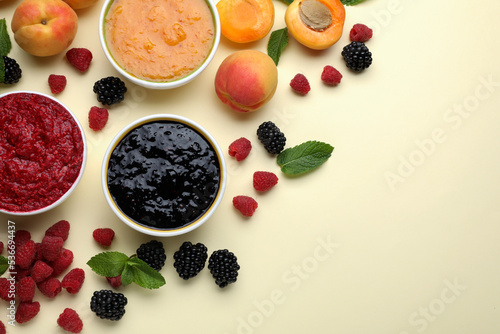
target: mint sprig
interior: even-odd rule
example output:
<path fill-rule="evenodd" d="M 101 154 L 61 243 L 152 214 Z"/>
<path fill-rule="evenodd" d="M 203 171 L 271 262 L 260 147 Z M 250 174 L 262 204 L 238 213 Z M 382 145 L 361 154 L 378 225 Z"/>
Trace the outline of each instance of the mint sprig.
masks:
<path fill-rule="evenodd" d="M 341 0 L 342 3 L 346 6 L 353 6 L 362 2 L 366 0 Z"/>
<path fill-rule="evenodd" d="M 121 275 L 121 281 L 124 286 L 128 285 L 133 282 L 142 287 L 149 289 L 156 289 L 162 286 L 166 283 L 164 277 L 158 272 L 152 268 L 145 262 L 138 258 L 134 255 L 130 257 L 120 252 L 113 251 L 111 252 L 102 252 L 92 257 L 87 263 L 93 271 L 102 276 L 107 277 L 115 277 Z"/>
<path fill-rule="evenodd" d="M 268 54 L 273 60 L 277 66 L 282 52 L 284 48 L 288 45 L 289 38 L 288 37 L 288 30 L 286 27 L 281 29 L 276 30 L 271 33 L 267 48 Z"/>
<path fill-rule="evenodd" d="M 7 270 L 9 266 L 8 261 L 8 259 L 3 256 L 0 256 L 0 276 L 4 274 Z"/>
<path fill-rule="evenodd" d="M 8 33 L 7 26 L 5 18 L 4 19 L 0 19 L 0 57 L 5 56 L 7 56 L 11 50 L 12 44 Z"/>
<path fill-rule="evenodd" d="M 308 141 L 294 147 L 286 149 L 279 154 L 277 158 L 277 162 L 280 167 L 282 172 L 288 175 L 300 175 L 317 168 L 329 159 L 332 153 L 334 148 L 330 145 L 326 143 L 317 141 Z"/>

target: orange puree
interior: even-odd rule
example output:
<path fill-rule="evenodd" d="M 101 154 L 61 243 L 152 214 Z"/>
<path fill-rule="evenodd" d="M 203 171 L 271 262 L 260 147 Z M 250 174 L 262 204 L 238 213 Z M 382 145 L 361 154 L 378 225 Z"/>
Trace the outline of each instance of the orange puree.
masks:
<path fill-rule="evenodd" d="M 152 81 L 173 81 L 184 77 L 199 68 L 207 57 L 213 45 L 214 37 L 214 23 L 210 9 L 204 0 L 115 0 L 108 10 L 105 22 L 105 34 L 109 51 L 124 70 L 140 78 Z"/>

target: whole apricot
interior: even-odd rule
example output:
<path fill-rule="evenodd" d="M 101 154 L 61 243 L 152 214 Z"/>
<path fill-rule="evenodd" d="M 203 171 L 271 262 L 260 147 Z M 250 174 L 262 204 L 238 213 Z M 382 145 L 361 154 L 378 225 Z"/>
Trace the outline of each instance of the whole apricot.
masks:
<path fill-rule="evenodd" d="M 239 43 L 246 43 L 259 40 L 266 36 L 270 31 L 274 23 L 275 10 L 272 0 L 221 0 L 216 4 L 220 18 L 222 35 L 234 42 Z"/>
<path fill-rule="evenodd" d="M 222 102 L 228 105 L 233 109 L 240 112 L 251 112 L 259 109 L 263 106 L 273 97 L 277 87 L 278 79 L 277 67 L 272 59 L 266 54 L 260 51 L 254 50 L 241 50 L 233 53 L 223 60 L 219 67 L 215 77 L 215 90 L 217 95 Z"/>
<path fill-rule="evenodd" d="M 294 0 L 287 8 L 285 15 L 285 22 L 289 32 L 298 42 L 309 48 L 317 50 L 322 50 L 330 47 L 336 43 L 342 35 L 345 19 L 345 10 L 344 6 L 340 0 Z"/>

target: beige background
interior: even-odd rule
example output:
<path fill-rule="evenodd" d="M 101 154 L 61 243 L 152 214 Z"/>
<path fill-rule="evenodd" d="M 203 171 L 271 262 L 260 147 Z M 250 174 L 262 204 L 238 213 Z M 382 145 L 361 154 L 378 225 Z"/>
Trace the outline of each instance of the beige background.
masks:
<path fill-rule="evenodd" d="M 51 73 L 67 75 L 68 87 L 58 98 L 75 112 L 85 128 L 89 147 L 88 161 L 82 182 L 67 202 L 51 212 L 27 219 L 0 214 L 0 221 L 14 220 L 18 229 L 30 229 L 35 240 L 40 240 L 46 228 L 62 218 L 73 224 L 67 247 L 75 252 L 73 267 L 83 267 L 88 275 L 81 291 L 75 297 L 63 292 L 54 301 L 37 294 L 42 310 L 30 323 L 7 328 L 9 333 L 33 332 L 62 333 L 55 321 L 65 307 L 77 309 L 84 321 L 84 333 L 187 333 L 228 334 L 240 333 L 435 334 L 491 334 L 500 332 L 500 238 L 499 233 L 500 157 L 496 149 L 500 146 L 500 45 L 498 41 L 500 2 L 408 0 L 368 1 L 348 9 L 344 36 L 334 47 L 321 52 L 309 51 L 291 38 L 279 62 L 279 84 L 275 97 L 261 110 L 251 114 L 236 114 L 221 103 L 214 94 L 213 79 L 220 62 L 234 50 L 249 48 L 266 51 L 267 39 L 248 45 L 236 45 L 223 39 L 215 59 L 201 76 L 186 86 L 170 91 L 149 91 L 126 82 L 129 89 L 125 102 L 110 109 L 110 120 L 103 132 L 95 133 L 87 127 L 87 112 L 97 102 L 91 86 L 104 76 L 117 74 L 105 59 L 98 40 L 97 25 L 102 0 L 95 7 L 79 11 L 79 30 L 72 47 L 87 47 L 95 54 L 90 70 L 82 75 L 68 65 L 62 55 L 41 59 L 27 55 L 15 43 L 11 54 L 23 67 L 23 79 L 15 86 L 0 86 L 1 91 L 32 90 L 50 94 L 47 79 Z M 204 226 L 186 235 L 165 239 L 168 261 L 162 272 L 168 283 L 158 291 L 147 291 L 134 285 L 120 289 L 129 299 L 126 316 L 117 323 L 99 320 L 88 308 L 92 292 L 109 286 L 85 265 L 90 257 L 103 250 L 92 241 L 92 231 L 98 227 L 111 227 L 118 233 L 111 249 L 130 254 L 142 243 L 152 238 L 127 228 L 113 214 L 105 202 L 100 183 L 101 160 L 112 137 L 129 122 L 152 113 L 173 113 L 191 118 L 211 131 L 225 151 L 233 140 L 245 135 L 255 146 L 247 160 L 238 163 L 228 156 L 229 182 L 221 207 Z M 298 178 L 285 178 L 273 159 L 264 152 L 254 133 L 260 123 L 272 119 L 286 134 L 289 147 L 314 138 L 336 146 L 332 158 L 318 170 Z M 179 278 L 173 268 L 172 255 L 184 240 L 205 243 L 210 251 L 227 247 L 237 255 L 241 266 L 238 282 L 222 290 L 215 285 L 207 269 L 187 283 Z M 376 30 L 373 39 L 367 43 L 373 54 L 374 64 L 359 76 L 347 70 L 340 55 L 352 25 L 360 21 Z M 254 170 L 270 170 L 280 176 L 279 185 L 267 194 L 257 194 L 250 183 Z M 244 219 L 231 205 L 233 195 L 254 195 L 260 206 L 252 219 Z M 323 67 L 330 63 L 345 75 L 339 87 L 326 87 L 319 78 Z M 312 89 L 306 97 L 293 94 L 288 83 L 299 72 L 308 76 Z M 0 15 L 9 21 L 18 1 L 6 0 L 0 3 Z M 276 14 L 274 29 L 284 28 L 284 4 L 275 0 Z M 7 310 L 0 310 L 1 320 L 5 322 Z M 0 233 L 5 242 L 6 226 Z"/>

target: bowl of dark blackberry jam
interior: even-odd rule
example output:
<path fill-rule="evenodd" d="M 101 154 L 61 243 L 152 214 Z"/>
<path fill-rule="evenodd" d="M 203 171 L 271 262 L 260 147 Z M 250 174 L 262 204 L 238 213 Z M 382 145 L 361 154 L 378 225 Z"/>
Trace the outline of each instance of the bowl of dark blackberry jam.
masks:
<path fill-rule="evenodd" d="M 226 167 L 223 152 L 213 136 L 204 128 L 196 122 L 181 116 L 166 114 L 149 116 L 136 120 L 121 130 L 111 142 L 105 154 L 102 167 L 102 185 L 106 199 L 114 213 L 126 224 L 136 230 L 154 236 L 173 236 L 183 234 L 196 229 L 210 218 L 221 202 L 226 184 Z"/>

